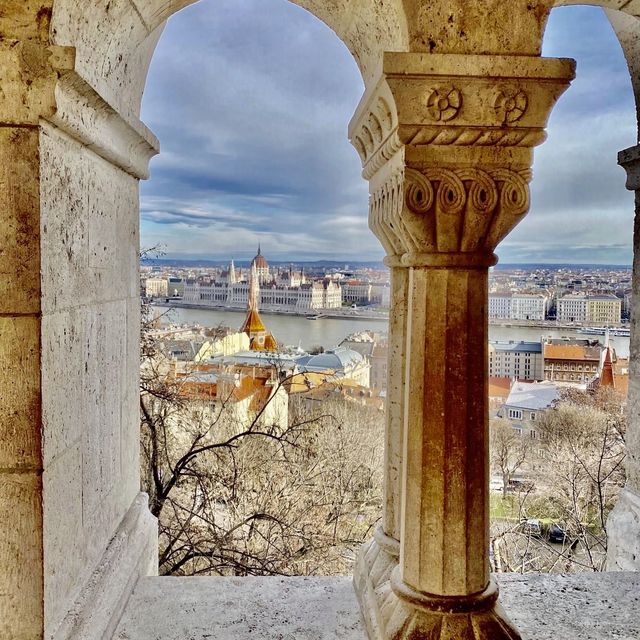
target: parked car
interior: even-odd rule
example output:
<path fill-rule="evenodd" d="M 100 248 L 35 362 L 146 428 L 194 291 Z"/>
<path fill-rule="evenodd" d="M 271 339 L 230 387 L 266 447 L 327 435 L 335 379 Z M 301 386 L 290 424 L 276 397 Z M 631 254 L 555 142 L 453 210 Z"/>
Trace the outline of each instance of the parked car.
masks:
<path fill-rule="evenodd" d="M 547 535 L 549 542 L 560 543 L 564 543 L 567 539 L 567 533 L 563 525 L 557 523 L 553 523 L 549 525 Z"/>
<path fill-rule="evenodd" d="M 542 528 L 541 521 L 537 519 L 528 519 L 523 522 L 521 528 L 523 533 L 533 536 L 541 536 L 542 532 Z"/>

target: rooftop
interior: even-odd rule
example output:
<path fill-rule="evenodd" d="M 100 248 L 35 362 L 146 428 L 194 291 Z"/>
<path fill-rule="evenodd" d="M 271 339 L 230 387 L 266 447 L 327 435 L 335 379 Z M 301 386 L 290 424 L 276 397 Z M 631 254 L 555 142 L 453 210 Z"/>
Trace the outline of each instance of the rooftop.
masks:
<path fill-rule="evenodd" d="M 517 342 L 513 341 L 505 342 L 499 342 L 490 342 L 490 347 L 492 347 L 498 351 L 522 352 L 541 353 L 542 351 L 542 344 L 539 342 L 529 342 L 521 341 Z"/>
<path fill-rule="evenodd" d="M 599 362 L 602 348 L 600 347 L 595 347 L 570 344 L 561 345 L 555 344 L 545 344 L 544 351 L 544 355 L 545 359 L 585 361 Z"/>
<path fill-rule="evenodd" d="M 300 366 L 307 370 L 323 371 L 330 370 L 338 371 L 359 363 L 363 361 L 363 356 L 355 350 L 344 347 L 338 347 L 334 349 L 312 356 L 309 358 L 305 357 L 301 358 L 298 362 Z"/>
<path fill-rule="evenodd" d="M 541 410 L 550 407 L 555 400 L 559 398 L 558 388 L 554 383 L 546 381 L 544 382 L 515 382 L 512 387 L 505 404 L 511 407 L 533 410 Z"/>

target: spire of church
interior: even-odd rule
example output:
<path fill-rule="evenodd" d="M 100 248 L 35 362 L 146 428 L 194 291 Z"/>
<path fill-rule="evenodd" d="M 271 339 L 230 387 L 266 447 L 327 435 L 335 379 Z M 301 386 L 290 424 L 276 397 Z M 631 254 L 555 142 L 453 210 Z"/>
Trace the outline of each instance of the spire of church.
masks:
<path fill-rule="evenodd" d="M 251 269 L 249 284 L 249 289 L 248 310 L 259 310 L 259 280 L 255 263 L 253 263 Z"/>
<path fill-rule="evenodd" d="M 229 284 L 234 284 L 237 282 L 236 278 L 235 267 L 233 259 L 232 259 L 230 264 L 228 280 Z"/>
<path fill-rule="evenodd" d="M 257 255 L 261 255 L 261 245 L 259 242 L 258 248 Z"/>
<path fill-rule="evenodd" d="M 250 349 L 256 351 L 276 351 L 278 348 L 278 344 L 274 337 L 266 328 L 259 314 L 259 281 L 257 269 L 254 262 L 251 267 L 249 286 L 249 291 L 247 311 L 247 315 L 243 324 L 240 330 L 248 335 L 250 342 Z"/>
<path fill-rule="evenodd" d="M 611 349 L 607 344 L 602 368 L 600 376 L 600 387 L 608 387 L 615 388 L 615 382 L 613 369 L 612 362 Z"/>

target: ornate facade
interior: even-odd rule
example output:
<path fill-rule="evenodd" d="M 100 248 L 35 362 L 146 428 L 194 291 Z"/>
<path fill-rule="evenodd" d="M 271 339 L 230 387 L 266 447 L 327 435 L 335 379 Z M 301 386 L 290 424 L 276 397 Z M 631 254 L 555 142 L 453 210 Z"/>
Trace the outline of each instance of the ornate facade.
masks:
<path fill-rule="evenodd" d="M 336 309 L 342 307 L 342 287 L 332 280 L 308 281 L 303 271 L 295 272 L 291 269 L 271 272 L 265 257 L 259 252 L 251 264 L 251 270 L 255 269 L 259 285 L 258 302 L 263 309 L 298 311 Z M 220 282 L 201 282 L 195 281 L 187 282 L 184 288 L 184 302 L 204 306 L 234 308 L 243 308 L 248 304 L 250 293 L 249 282 L 237 280 L 233 261 L 227 273 L 233 276 L 222 277 Z"/>

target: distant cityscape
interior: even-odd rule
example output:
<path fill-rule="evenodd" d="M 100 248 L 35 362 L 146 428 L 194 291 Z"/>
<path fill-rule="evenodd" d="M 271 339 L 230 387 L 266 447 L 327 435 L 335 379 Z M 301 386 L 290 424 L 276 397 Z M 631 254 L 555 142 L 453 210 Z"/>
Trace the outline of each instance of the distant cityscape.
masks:
<path fill-rule="evenodd" d="M 389 271 L 384 265 L 373 263 L 340 264 L 331 262 L 271 264 L 259 248 L 251 263 L 219 262 L 189 264 L 158 260 L 141 266 L 141 291 L 148 299 L 180 306 L 241 310 L 246 307 L 249 294 L 249 276 L 252 266 L 256 267 L 259 287 L 258 300 L 260 308 L 267 311 L 307 315 L 316 313 L 332 316 L 353 315 L 353 309 L 371 313 L 373 317 L 388 312 L 390 297 Z M 603 335 L 606 327 L 625 331 L 623 324 L 629 317 L 631 305 L 631 268 L 622 266 L 551 265 L 505 266 L 492 269 L 490 276 L 488 307 L 490 322 L 512 321 L 533 326 L 544 326 L 549 322 L 592 328 Z"/>

